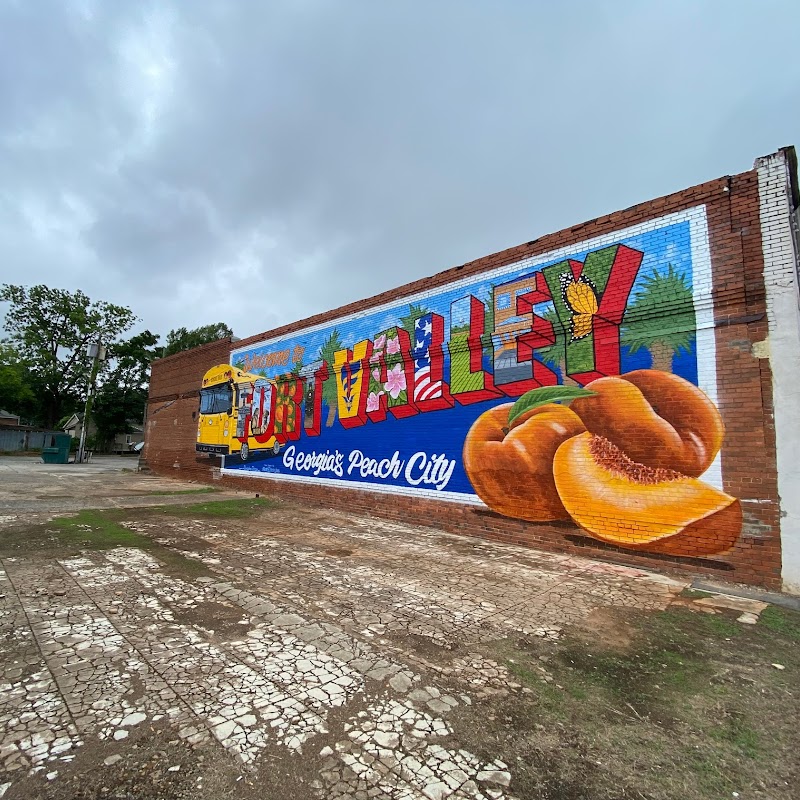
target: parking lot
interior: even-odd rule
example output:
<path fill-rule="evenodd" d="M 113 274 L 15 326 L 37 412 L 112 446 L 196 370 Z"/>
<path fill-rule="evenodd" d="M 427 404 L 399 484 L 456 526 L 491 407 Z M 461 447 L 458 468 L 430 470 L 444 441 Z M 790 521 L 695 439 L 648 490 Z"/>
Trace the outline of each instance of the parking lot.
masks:
<path fill-rule="evenodd" d="M 765 604 L 690 592 L 689 581 L 596 561 L 498 545 L 338 511 L 227 492 L 136 473 L 131 459 L 98 458 L 91 464 L 56 467 L 19 457 L 0 459 L 0 797 L 283 798 L 387 798 L 672 797 L 683 780 L 686 797 L 716 797 L 686 771 L 684 745 L 704 754 L 720 788 L 748 788 L 749 796 L 788 797 L 796 765 L 796 741 L 778 725 L 769 764 L 729 766 L 738 744 L 683 727 L 728 703 L 751 704 L 750 692 L 784 717 L 796 702 L 796 662 L 791 661 L 794 616 L 785 616 L 787 642 L 761 627 Z M 705 691 L 717 673 L 730 681 L 731 699 Z M 643 752 L 659 762 L 658 770 L 640 768 Z M 707 645 L 714 656 L 695 664 L 695 652 Z M 697 689 L 686 706 L 685 680 Z"/>

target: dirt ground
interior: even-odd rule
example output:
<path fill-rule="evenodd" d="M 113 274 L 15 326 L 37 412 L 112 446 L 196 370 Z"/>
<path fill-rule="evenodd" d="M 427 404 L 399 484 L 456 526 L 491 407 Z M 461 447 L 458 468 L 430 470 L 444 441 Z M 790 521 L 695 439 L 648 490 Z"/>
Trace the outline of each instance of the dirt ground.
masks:
<path fill-rule="evenodd" d="M 690 590 L 688 581 L 591 560 L 547 554 L 270 498 L 216 491 L 135 473 L 126 459 L 98 459 L 91 465 L 49 467 L 30 459 L 0 459 L 0 798 L 261 799 L 391 798 L 398 800 L 638 798 L 795 798 L 800 774 L 798 675 L 800 667 L 800 614 L 778 606 Z"/>

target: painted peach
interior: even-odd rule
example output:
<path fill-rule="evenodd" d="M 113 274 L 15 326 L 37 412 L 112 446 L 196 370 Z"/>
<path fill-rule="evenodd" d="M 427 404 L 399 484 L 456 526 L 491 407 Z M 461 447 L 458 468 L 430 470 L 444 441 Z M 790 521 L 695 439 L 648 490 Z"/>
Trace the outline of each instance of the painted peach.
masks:
<path fill-rule="evenodd" d="M 530 410 L 516 418 L 511 426 L 508 425 L 508 416 L 513 404 L 509 403 L 494 407 L 480 416 L 472 426 L 465 439 L 463 457 L 465 471 L 477 494 L 491 509 L 506 516 L 533 521 L 567 519 L 568 515 L 557 493 L 553 476 L 553 458 L 559 446 L 569 438 L 585 431 L 583 423 L 568 407 L 554 404 L 546 404 Z"/>
<path fill-rule="evenodd" d="M 597 392 L 595 396 L 575 399 L 570 407 L 583 421 L 588 431 L 609 440 L 635 462 L 657 469 L 670 469 L 692 477 L 698 477 L 709 467 L 721 447 L 724 435 L 724 426 L 719 411 L 703 391 L 679 376 L 656 370 L 649 369 L 634 371 L 618 377 L 604 377 L 591 382 L 584 388 Z"/>
<path fill-rule="evenodd" d="M 554 479 L 560 498 L 573 520 L 593 537 L 625 547 L 686 555 L 704 555 L 723 552 L 732 546 L 741 532 L 742 516 L 740 504 L 737 499 L 701 481 L 671 469 L 653 468 L 634 461 L 607 439 L 588 432 L 570 439 L 559 446 L 554 459 Z"/>

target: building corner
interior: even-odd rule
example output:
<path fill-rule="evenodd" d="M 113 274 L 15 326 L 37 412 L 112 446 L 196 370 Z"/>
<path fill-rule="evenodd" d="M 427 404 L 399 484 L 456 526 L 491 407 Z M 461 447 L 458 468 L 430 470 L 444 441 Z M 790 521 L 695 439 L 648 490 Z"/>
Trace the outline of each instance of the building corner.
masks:
<path fill-rule="evenodd" d="M 759 202 L 769 334 L 768 352 L 773 384 L 773 407 L 777 452 L 778 489 L 780 498 L 782 568 L 782 589 L 788 593 L 800 594 L 800 293 L 798 289 L 798 216 L 800 212 L 798 196 L 797 161 L 794 148 L 784 148 L 776 153 L 757 159 L 754 166 L 758 176 Z"/>

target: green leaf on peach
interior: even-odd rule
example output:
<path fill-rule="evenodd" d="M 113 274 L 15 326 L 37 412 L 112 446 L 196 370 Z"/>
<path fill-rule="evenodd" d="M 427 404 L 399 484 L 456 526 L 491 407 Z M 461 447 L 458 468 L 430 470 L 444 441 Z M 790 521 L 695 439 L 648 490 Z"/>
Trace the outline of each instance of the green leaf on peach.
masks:
<path fill-rule="evenodd" d="M 559 385 L 541 387 L 531 390 L 517 399 L 509 412 L 508 425 L 512 424 L 517 417 L 534 408 L 551 403 L 567 403 L 578 398 L 596 395 L 597 393 L 583 388 Z"/>

